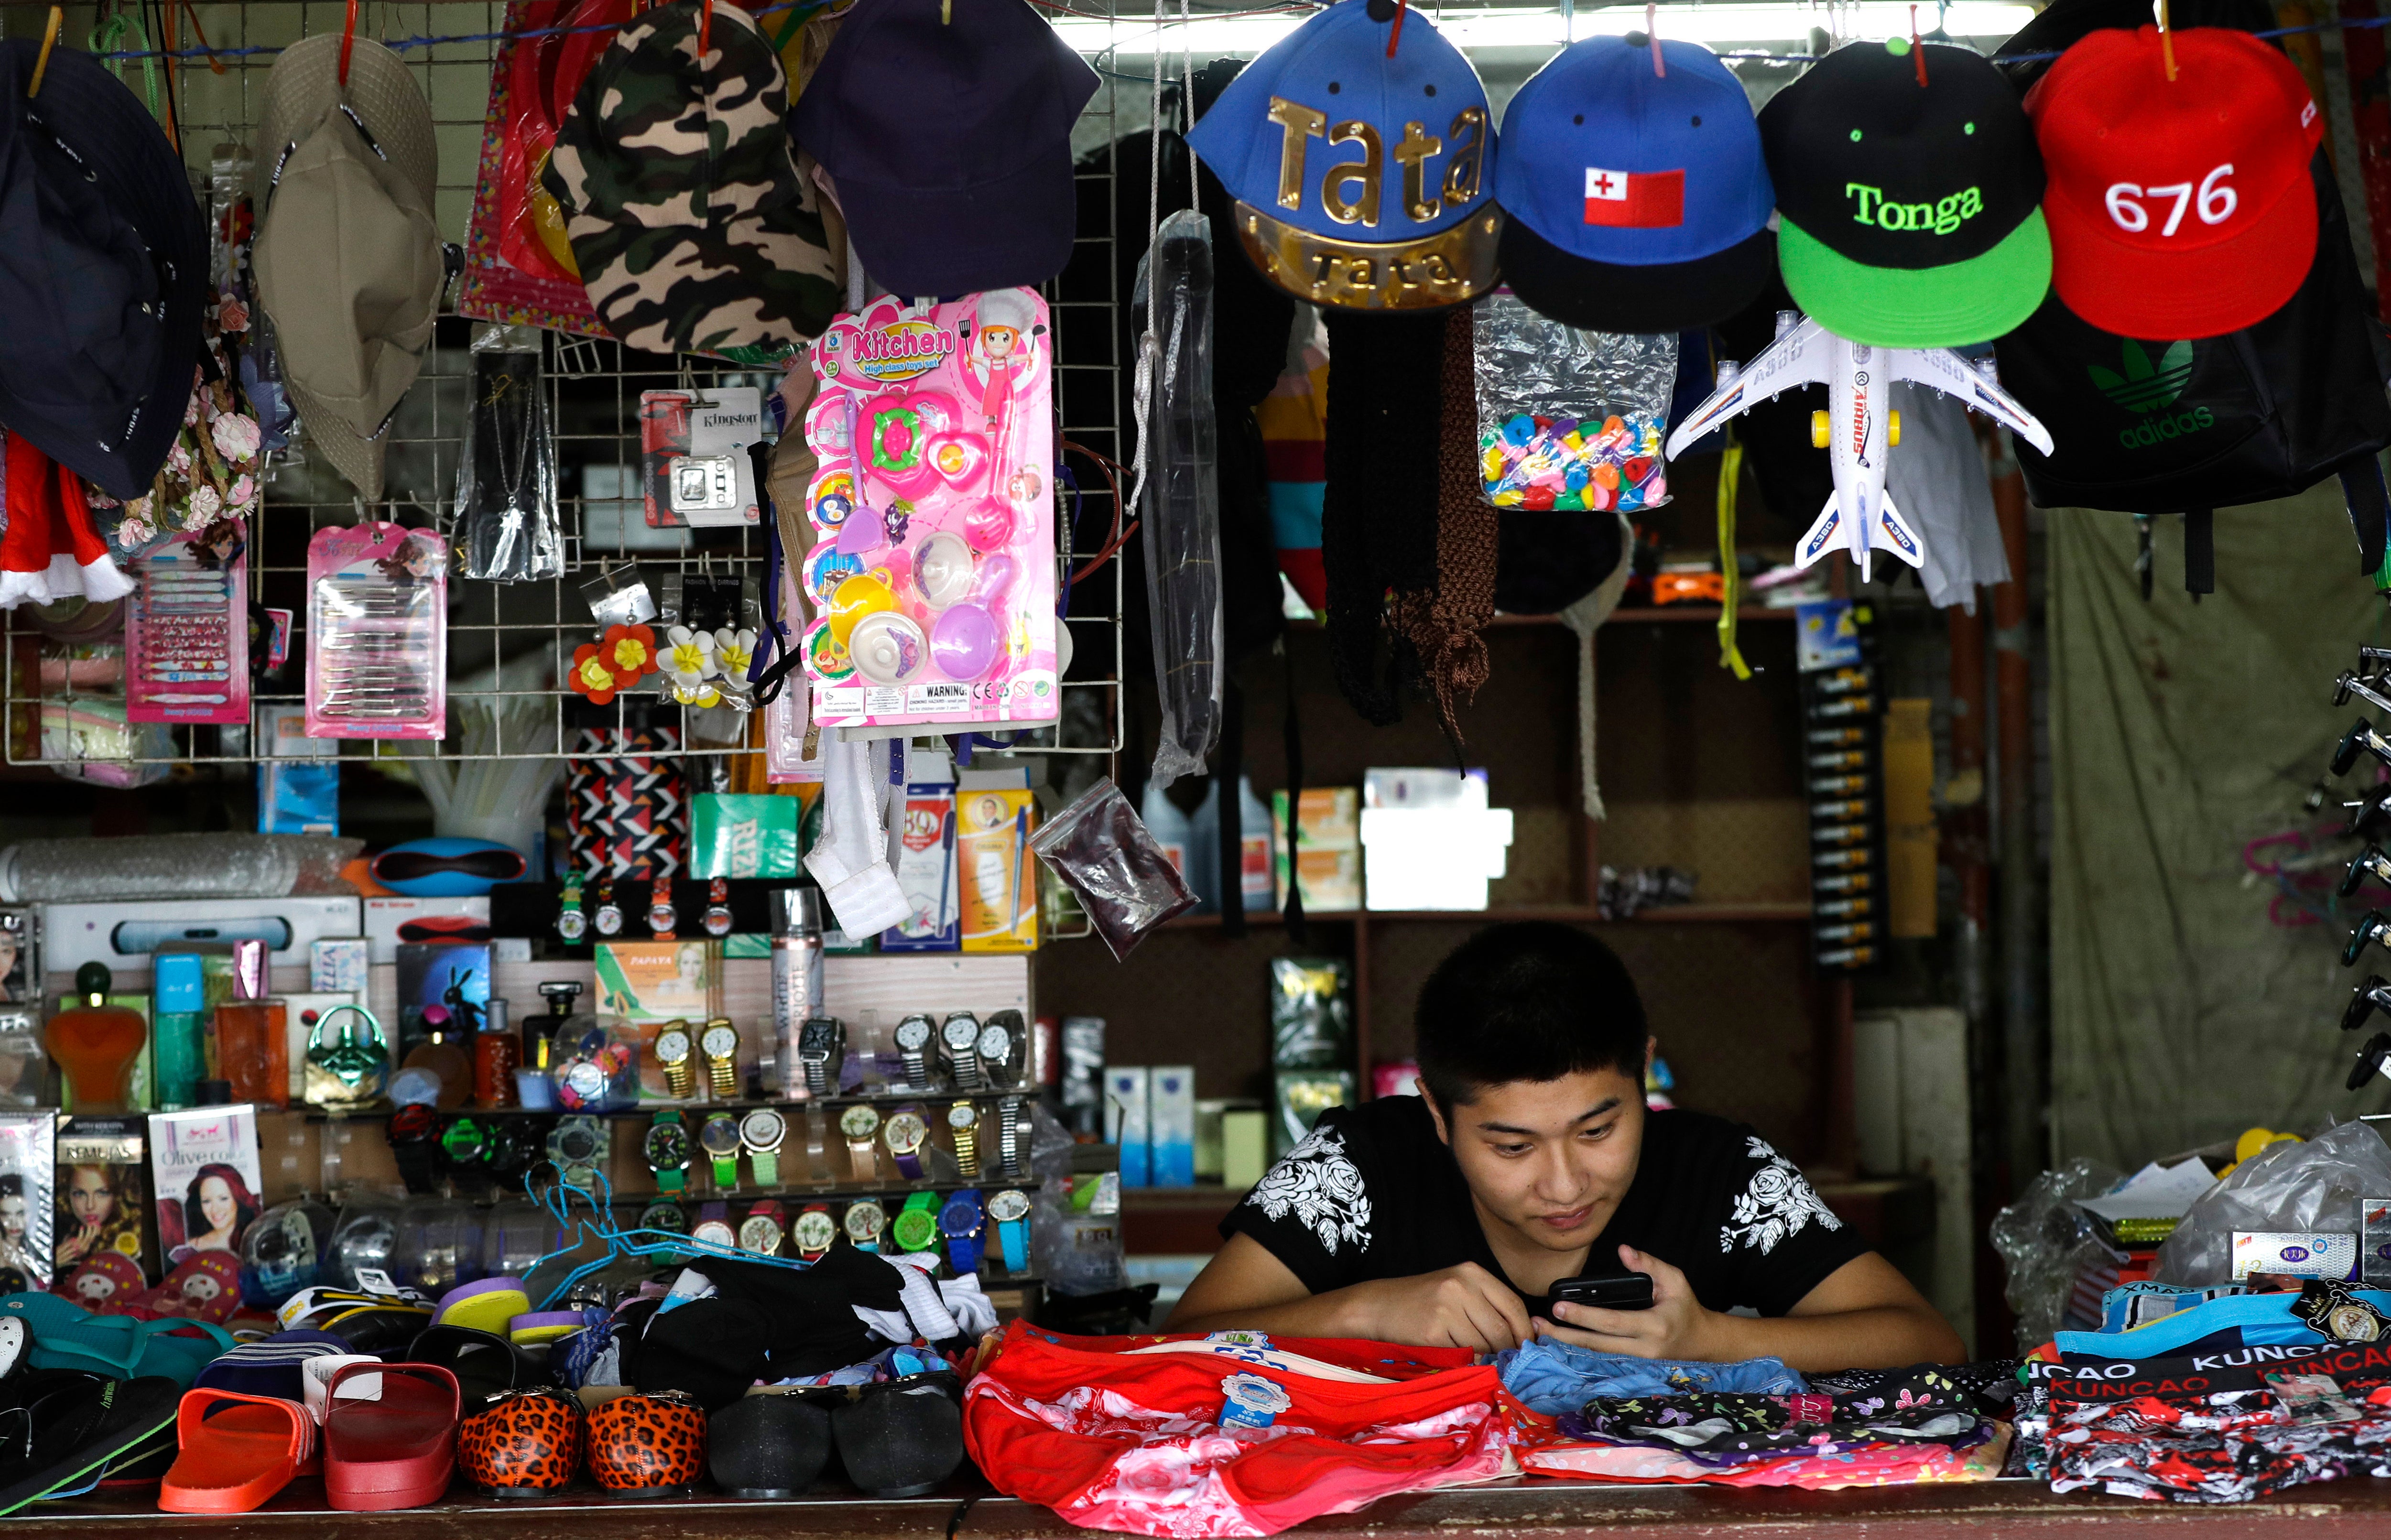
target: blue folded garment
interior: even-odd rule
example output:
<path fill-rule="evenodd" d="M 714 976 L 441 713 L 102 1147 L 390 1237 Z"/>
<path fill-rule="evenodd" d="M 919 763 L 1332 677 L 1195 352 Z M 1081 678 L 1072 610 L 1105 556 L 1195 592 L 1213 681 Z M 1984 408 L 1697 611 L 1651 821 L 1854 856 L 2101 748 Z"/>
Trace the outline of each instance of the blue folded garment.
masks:
<path fill-rule="evenodd" d="M 1621 1397 L 1706 1391 L 1776 1395 L 1805 1392 L 1807 1386 L 1802 1376 L 1775 1356 L 1722 1364 L 1643 1359 L 1596 1351 L 1547 1338 L 1538 1338 L 1521 1348 L 1499 1352 L 1494 1359 L 1505 1389 L 1530 1409 L 1550 1417 L 1578 1409 L 1592 1396 Z"/>

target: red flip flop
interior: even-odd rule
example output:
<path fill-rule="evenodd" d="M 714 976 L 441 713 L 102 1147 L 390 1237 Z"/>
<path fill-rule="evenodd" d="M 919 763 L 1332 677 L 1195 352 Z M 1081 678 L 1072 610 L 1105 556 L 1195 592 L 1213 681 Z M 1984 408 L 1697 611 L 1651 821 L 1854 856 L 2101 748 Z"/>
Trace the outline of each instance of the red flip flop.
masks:
<path fill-rule="evenodd" d="M 445 1495 L 453 1470 L 455 1438 L 460 1409 L 459 1385 L 453 1372 L 433 1365 L 358 1363 L 342 1366 L 329 1382 L 324 1429 L 325 1444 L 324 1477 L 329 1506 L 340 1510 L 361 1511 L 406 1508 L 433 1503 Z M 367 1375 L 380 1377 L 380 1395 L 374 1399 L 345 1399 L 341 1392 L 343 1383 Z"/>
<path fill-rule="evenodd" d="M 314 1452 L 315 1426 L 304 1406 L 295 1402 L 210 1389 L 194 1389 L 182 1395 L 177 1413 L 178 1456 L 162 1480 L 159 1508 L 167 1512 L 220 1514 L 252 1512 L 280 1491 L 308 1463 Z"/>

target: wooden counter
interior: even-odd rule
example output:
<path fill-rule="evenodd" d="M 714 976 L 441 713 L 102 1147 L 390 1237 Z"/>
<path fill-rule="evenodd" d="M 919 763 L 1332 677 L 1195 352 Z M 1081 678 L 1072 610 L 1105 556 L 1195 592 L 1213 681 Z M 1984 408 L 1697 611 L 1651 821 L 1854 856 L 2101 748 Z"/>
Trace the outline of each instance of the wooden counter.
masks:
<path fill-rule="evenodd" d="M 2082 1493 L 2054 1495 L 2043 1482 L 2022 1481 L 1820 1492 L 1631 1487 L 1530 1478 L 1384 1500 L 1362 1511 L 1312 1521 L 1294 1533 L 1380 1540 L 1442 1540 L 1597 1531 L 1606 1537 L 1772 1539 L 1822 1531 L 1883 1540 L 2089 1534 L 2096 1524 L 2148 1526 L 2156 1534 L 2269 1540 L 2391 1534 L 2391 1483 L 2359 1477 L 2300 1487 L 2277 1499 L 2233 1506 L 2148 1502 Z M 973 1498 L 978 1482 L 958 1481 L 948 1494 L 902 1500 L 828 1494 L 785 1502 L 715 1498 L 616 1503 L 586 1489 L 544 1502 L 462 1502 L 391 1513 L 336 1513 L 322 1507 L 320 1481 L 302 1480 L 256 1514 L 223 1518 L 184 1517 L 89 1499 L 41 1505 L 0 1524 L 87 1540 L 154 1540 L 161 1530 L 260 1540 L 743 1540 L 750 1537 L 924 1537 L 927 1540 L 1053 1540 L 1087 1535 L 1044 1508 L 993 1495 Z"/>

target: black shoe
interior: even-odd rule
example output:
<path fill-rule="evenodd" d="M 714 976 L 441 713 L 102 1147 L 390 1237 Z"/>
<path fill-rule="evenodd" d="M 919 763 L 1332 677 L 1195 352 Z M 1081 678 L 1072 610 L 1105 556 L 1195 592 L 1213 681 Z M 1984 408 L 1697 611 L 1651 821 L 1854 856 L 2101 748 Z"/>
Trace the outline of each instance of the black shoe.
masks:
<path fill-rule="evenodd" d="M 778 1392 L 748 1395 L 709 1415 L 707 1443 L 710 1472 L 716 1483 L 730 1495 L 745 1498 L 788 1498 L 808 1491 L 828 1462 L 832 1445 L 832 1414 L 803 1393 Z"/>
<path fill-rule="evenodd" d="M 91 1486 L 118 1469 L 136 1466 L 155 1454 L 161 1437 L 172 1443 L 181 1391 L 175 1381 L 158 1376 L 118 1381 L 77 1370 L 29 1370 L 11 1383 L 7 1404 L 0 1407 L 0 1516 L 43 1498 Z"/>
<path fill-rule="evenodd" d="M 457 1376 L 464 1415 L 471 1416 L 507 1391 L 551 1387 L 554 1382 L 549 1373 L 507 1339 L 477 1328 L 440 1324 L 422 1330 L 407 1352 L 406 1361 L 445 1366 Z"/>
<path fill-rule="evenodd" d="M 832 1433 L 851 1482 L 874 1496 L 911 1496 L 932 1491 L 962 1467 L 965 1454 L 955 1376 L 936 1372 L 861 1388 L 856 1399 L 835 1404 L 831 1414 Z"/>

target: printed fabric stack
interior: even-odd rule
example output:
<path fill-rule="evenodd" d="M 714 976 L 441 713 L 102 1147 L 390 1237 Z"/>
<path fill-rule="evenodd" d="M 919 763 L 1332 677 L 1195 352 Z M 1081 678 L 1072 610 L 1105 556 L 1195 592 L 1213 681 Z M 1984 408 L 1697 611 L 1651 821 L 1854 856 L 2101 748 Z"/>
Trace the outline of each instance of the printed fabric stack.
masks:
<path fill-rule="evenodd" d="M 1521 1467 L 1533 1473 L 1602 1481 L 1815 1488 L 1987 1480 L 2000 1473 L 2011 1439 L 2003 1417 L 2017 1385 L 2014 1362 L 1842 1373 L 1806 1379 L 1773 1357 L 1727 1365 L 1628 1359 L 1541 1339 L 1498 1358 L 1506 1387 L 1530 1415 L 1514 1418 Z"/>
<path fill-rule="evenodd" d="M 2211 1503 L 2248 1502 L 2300 1484 L 2352 1475 L 2391 1475 L 2391 1293 L 2314 1280 L 2296 1291 L 2223 1296 L 2212 1290 L 2175 1289 L 2189 1305 L 2129 1329 L 2113 1329 L 2106 1323 L 2149 1315 L 2163 1285 L 2142 1284 L 2105 1301 L 2101 1331 L 2061 1332 L 2027 1365 L 2017 1416 L 2018 1469 L 2049 1479 L 2054 1491 L 2090 1489 L 2134 1497 Z"/>

